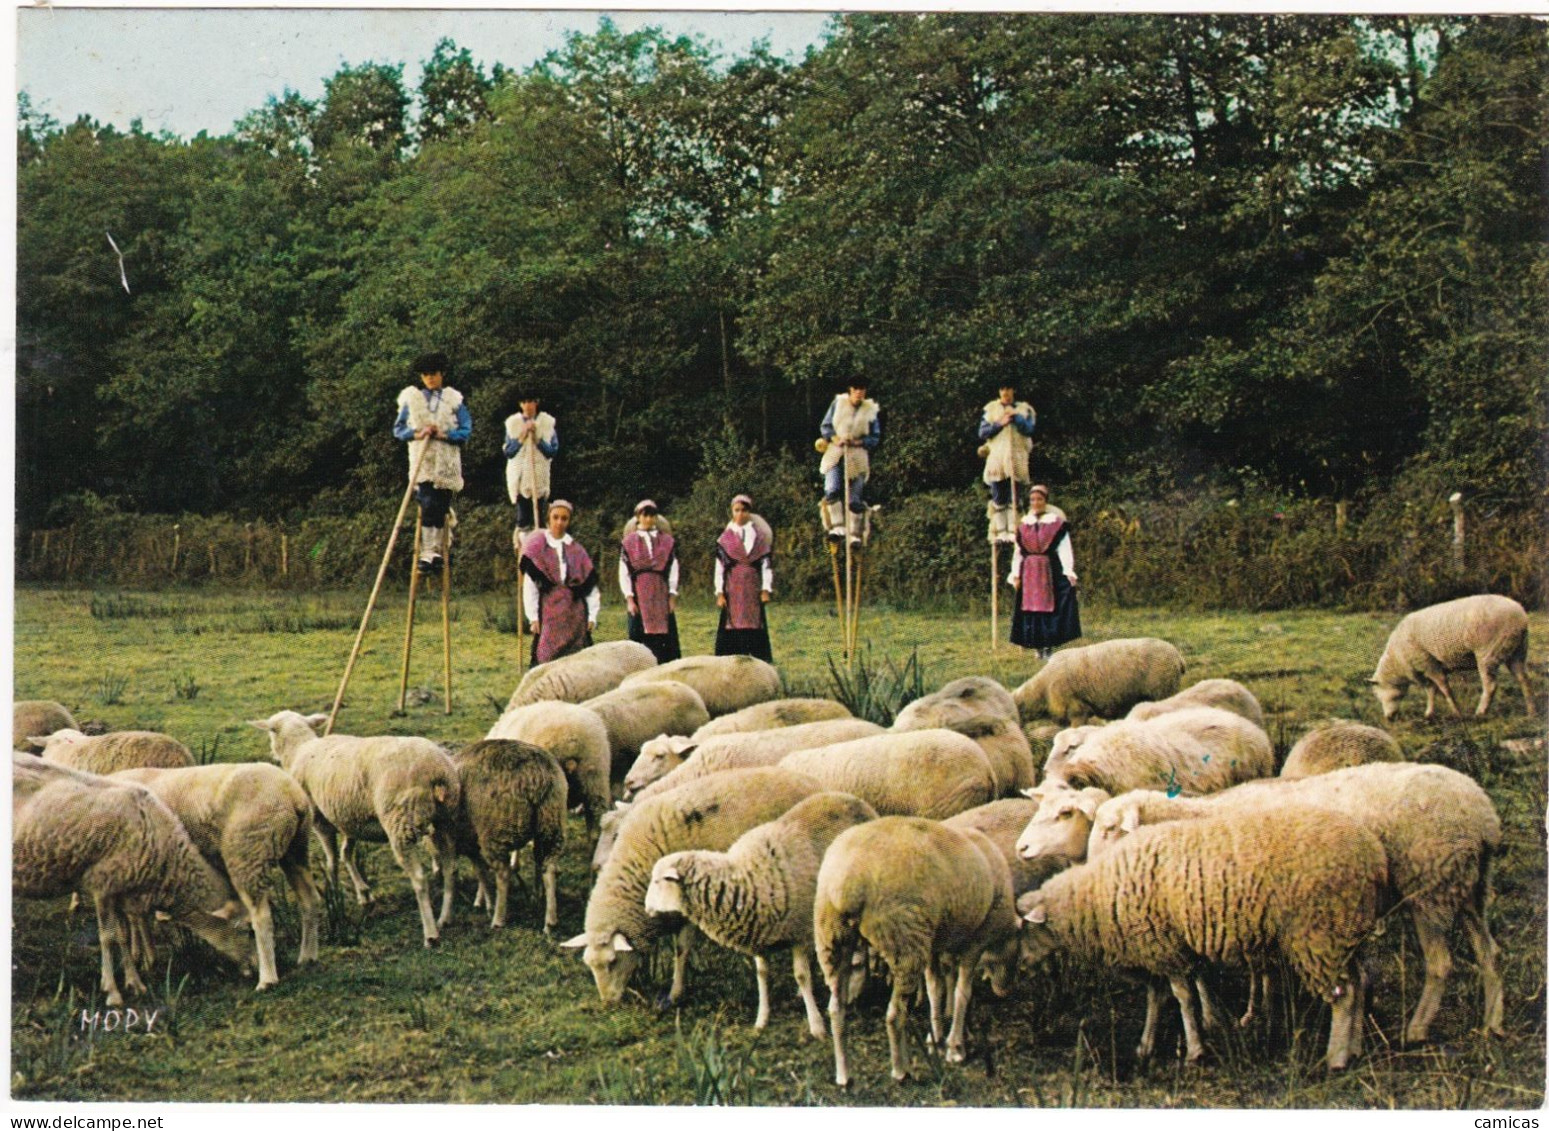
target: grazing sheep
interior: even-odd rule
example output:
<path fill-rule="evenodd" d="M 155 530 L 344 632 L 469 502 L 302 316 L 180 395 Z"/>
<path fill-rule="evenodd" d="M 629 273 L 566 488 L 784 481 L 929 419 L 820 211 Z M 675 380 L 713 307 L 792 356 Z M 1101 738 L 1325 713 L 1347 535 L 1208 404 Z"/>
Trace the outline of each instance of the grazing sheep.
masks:
<path fill-rule="evenodd" d="M 1073 860 L 1081 858 L 1079 853 L 1063 859 L 1053 854 L 1024 858 L 1018 851 L 1018 839 L 1033 819 L 1039 803 L 1024 797 L 999 799 L 962 812 L 942 821 L 945 826 L 960 830 L 972 829 L 985 835 L 1001 853 L 1007 863 L 1014 893 L 1018 896 L 1039 886 L 1047 877 L 1064 868 Z"/>
<path fill-rule="evenodd" d="M 1293 746 L 1279 775 L 1285 779 L 1303 778 L 1352 766 L 1380 762 L 1405 762 L 1402 749 L 1391 735 L 1380 728 L 1343 720 L 1335 720 L 1308 732 Z"/>
<path fill-rule="evenodd" d="M 1175 693 L 1186 665 L 1181 654 L 1171 643 L 1155 638 L 1126 638 L 1057 651 L 1035 675 L 1012 692 L 1023 722 L 1046 716 L 1078 725 L 1089 717 L 1116 718 L 1140 701 L 1163 699 Z"/>
<path fill-rule="evenodd" d="M 1137 721 L 1143 721 L 1168 712 L 1190 707 L 1203 706 L 1215 707 L 1240 715 L 1260 728 L 1264 727 L 1264 717 L 1261 705 L 1251 691 L 1235 680 L 1220 678 L 1201 680 L 1167 699 L 1139 703 L 1130 709 L 1126 718 Z"/>
<path fill-rule="evenodd" d="M 1377 838 L 1358 822 L 1316 807 L 1290 804 L 1247 813 L 1228 809 L 1208 819 L 1170 823 L 1142 831 L 1098 858 L 1055 875 L 1017 904 L 1028 926 L 1022 937 L 1022 959 L 1033 963 L 1056 949 L 1167 980 L 1182 1012 L 1188 1061 L 1197 1061 L 1204 1053 L 1195 1016 L 1190 976 L 1202 961 L 1260 968 L 1282 957 L 1310 991 L 1334 1007 L 1326 1058 L 1329 1069 L 1342 1069 L 1361 1049 L 1365 976 L 1357 964 L 1357 949 L 1377 926 L 1379 902 L 1387 880 L 1387 859 Z M 1147 1060 L 1153 1051 L 1159 998 L 1154 982 L 1149 988 L 1146 1024 L 1136 1056 Z"/>
<path fill-rule="evenodd" d="M 596 712 L 575 704 L 560 702 L 539 702 L 506 711 L 487 733 L 487 739 L 510 739 L 531 743 L 547 751 L 559 763 L 567 778 L 569 803 L 582 805 L 589 835 L 596 835 L 600 817 L 612 804 L 610 775 L 612 758 L 607 726 Z"/>
<path fill-rule="evenodd" d="M 57 702 L 49 700 L 13 701 L 13 750 L 20 750 L 31 753 L 40 753 L 43 745 L 36 742 L 32 736 L 47 736 L 57 731 L 77 729 L 77 723 L 67 708 Z"/>
<path fill-rule="evenodd" d="M 935 728 L 951 729 L 975 740 L 989 759 L 996 774 L 998 793 L 1002 795 L 1014 794 L 1034 784 L 1036 773 L 1029 741 L 1023 730 L 1014 700 L 1002 686 L 988 677 L 967 677 L 948 684 L 937 692 L 913 701 L 900 712 L 891 729 L 896 732 Z"/>
<path fill-rule="evenodd" d="M 1142 722 L 1124 720 L 1102 727 L 1075 728 L 1076 734 L 1063 744 L 1060 735 L 1045 765 L 1042 789 L 1059 783 L 1075 788 L 1096 786 L 1115 794 L 1132 789 L 1157 788 L 1192 794 L 1210 793 L 1244 781 L 1271 775 L 1274 771 L 1273 746 L 1263 730 L 1237 714 L 1212 707 L 1193 707 L 1170 712 Z"/>
<path fill-rule="evenodd" d="M 554 700 L 572 703 L 579 703 L 613 690 L 629 675 L 655 665 L 655 657 L 646 646 L 632 641 L 615 641 L 594 645 L 579 652 L 537 665 L 528 670 L 507 704 L 508 710 L 539 702 Z"/>
<path fill-rule="evenodd" d="M 892 816 L 861 824 L 841 833 L 830 846 L 818 872 L 813 915 L 816 950 L 830 994 L 829 1010 L 834 1043 L 836 1084 L 847 1087 L 849 1076 L 844 1044 L 846 1002 L 839 981 L 851 968 L 856 949 L 863 940 L 890 968 L 894 985 L 887 1015 L 892 1077 L 900 1081 L 908 1076 L 907 1009 L 923 975 L 930 1003 L 931 1031 L 937 1048 L 942 1047 L 942 1011 L 947 971 L 955 970 L 952 1021 L 945 1045 L 945 1060 L 955 1064 L 965 1059 L 965 1024 L 975 966 L 986 957 L 994 993 L 1004 995 L 1014 969 L 1019 928 L 1009 873 L 1000 852 L 979 831 L 954 829 L 928 819 Z"/>
<path fill-rule="evenodd" d="M 1019 858 L 1026 861 L 1036 861 L 1046 857 L 1076 863 L 1086 858 L 1088 842 L 1099 808 L 1113 796 L 1108 791 L 1094 787 L 1075 789 L 1057 786 L 1028 791 L 1027 796 L 1035 810 L 1015 839 L 1015 850 Z"/>
<path fill-rule="evenodd" d="M 141 731 L 121 731 L 90 737 L 74 729 L 64 729 L 45 736 L 31 736 L 30 741 L 42 748 L 42 758 L 57 764 L 99 775 L 108 775 L 121 770 L 144 767 L 169 768 L 190 767 L 196 764 L 187 747 L 176 739 L 160 733 Z"/>
<path fill-rule="evenodd" d="M 644 743 L 658 736 L 689 734 L 709 720 L 709 715 L 697 692 L 685 684 L 674 681 L 660 681 L 615 689 L 600 696 L 585 700 L 581 706 L 595 712 L 606 727 L 611 751 L 611 776 L 622 776 L 639 754 Z"/>
<path fill-rule="evenodd" d="M 649 758 L 644 751 L 625 778 L 626 790 L 638 799 L 659 793 L 688 781 L 722 770 L 776 764 L 789 753 L 885 733 L 883 728 L 864 719 L 843 718 L 764 731 L 736 733 L 714 736 L 696 747 L 681 747 L 675 742 L 658 746 Z M 674 757 L 681 759 L 677 766 L 659 778 L 650 778 L 656 766 L 665 764 Z M 669 754 L 672 749 L 680 750 L 680 755 Z"/>
<path fill-rule="evenodd" d="M 299 782 L 312 802 L 314 824 L 331 879 L 337 884 L 338 860 L 342 856 L 360 903 L 370 902 L 370 890 L 353 857 L 357 840 L 386 841 L 413 888 L 422 923 L 423 940 L 427 948 L 439 944 L 439 926 L 450 920 L 456 850 L 452 835 L 460 796 L 457 771 L 448 755 L 433 742 L 420 737 L 317 735 L 312 728 L 326 721 L 326 715 L 303 716 L 293 711 L 282 711 L 264 720 L 249 720 L 251 725 L 268 733 L 272 758 Z M 439 921 L 433 912 L 423 865 L 412 848 L 427 841 L 443 877 L 443 897 Z"/>
<path fill-rule="evenodd" d="M 814 777 L 825 789 L 849 792 L 869 802 L 879 813 L 943 819 L 992 800 L 996 795 L 996 779 L 988 758 L 974 741 L 946 728 L 883 734 L 792 753 L 779 761 L 781 767 Z"/>
<path fill-rule="evenodd" d="M 724 852 L 693 850 L 669 854 L 656 861 L 645 898 L 647 912 L 681 914 L 713 942 L 754 958 L 759 999 L 754 1029 L 764 1030 L 769 1018 L 768 954 L 788 948 L 811 1034 L 820 1039 L 827 1034 L 813 991 L 810 956 L 813 943 L 813 903 L 819 866 L 831 842 L 844 830 L 877 817 L 875 810 L 859 799 L 841 792 L 822 792 L 800 801 L 780 817 L 747 831 Z"/>
<path fill-rule="evenodd" d="M 564 772 L 548 751 L 529 743 L 504 739 L 483 739 L 452 755 L 461 787 L 454 834 L 458 854 L 473 859 L 479 874 L 479 892 L 492 912 L 491 927 L 506 926 L 512 856 L 524 843 L 533 845 L 535 885 L 541 884 L 545 899 L 544 932 L 548 935 L 557 924 L 557 861 L 564 844 L 567 788 Z"/>
<path fill-rule="evenodd" d="M 144 786 L 157 796 L 180 821 L 199 852 L 227 878 L 244 905 L 256 939 L 260 991 L 278 982 L 271 900 L 273 867 L 281 868 L 301 908 L 301 938 L 298 965 L 317 960 L 323 903 L 309 871 L 309 843 L 312 827 L 311 804 L 304 790 L 286 771 L 267 763 L 229 763 L 168 769 L 142 768 L 116 772 L 111 778 Z"/>
<path fill-rule="evenodd" d="M 1460 713 L 1447 681 L 1447 672 L 1476 666 L 1481 680 L 1481 695 L 1475 714 L 1486 715 L 1496 687 L 1495 670 L 1504 661 L 1519 685 L 1528 715 L 1537 714 L 1527 673 L 1527 616 L 1521 605 L 1508 597 L 1487 594 L 1461 598 L 1420 609 L 1403 618 L 1390 635 L 1371 681 L 1385 720 L 1391 719 L 1410 683 L 1425 681 L 1427 700 L 1425 718 L 1434 717 L 1435 692 L 1439 689 L 1455 717 Z"/>
<path fill-rule="evenodd" d="M 765 701 L 711 720 L 693 732 L 690 737 L 695 745 L 711 737 L 722 734 L 769 730 L 834 719 L 851 718 L 852 714 L 848 707 L 834 700 L 821 698 L 786 698 Z"/>
<path fill-rule="evenodd" d="M 199 852 L 176 817 L 152 792 L 134 783 L 113 781 L 18 753 L 13 755 L 12 883 L 15 896 L 47 900 L 81 890 L 95 903 L 101 954 L 101 987 L 111 1008 L 124 1004 L 114 969 L 111 946 L 117 942 L 123 961 L 126 988 L 137 995 L 147 992 L 129 951 L 129 935 L 124 916 L 126 903 L 164 911 L 246 969 L 254 963 L 254 940 L 230 886 Z"/>
<path fill-rule="evenodd" d="M 1407 906 L 1425 959 L 1426 975 L 1421 996 L 1406 1030 L 1406 1041 L 1424 1041 L 1438 1010 L 1453 963 L 1447 938 L 1460 915 L 1473 947 L 1484 991 L 1483 1029 L 1504 1036 L 1503 991 L 1496 963 L 1499 949 L 1489 931 L 1490 867 L 1501 845 L 1501 822 L 1487 794 L 1470 777 L 1439 765 L 1373 763 L 1290 781 L 1278 779 L 1250 783 L 1204 798 L 1172 798 L 1149 790 L 1116 797 L 1099 809 L 1089 843 L 1089 854 L 1100 854 L 1105 846 L 1142 825 L 1241 809 L 1257 814 L 1293 803 L 1326 808 L 1357 821 L 1375 834 L 1386 852 L 1391 887 L 1385 906 Z"/>
<path fill-rule="evenodd" d="M 793 805 L 822 788 L 813 779 L 776 767 L 732 771 L 696 782 L 635 804 L 619 824 L 616 845 L 596 880 L 587 906 L 584 932 L 561 945 L 582 951 L 604 1004 L 618 1003 L 644 952 L 675 927 L 666 917 L 647 915 L 642 902 L 656 861 L 669 853 L 689 849 L 725 850 L 748 829 L 780 816 Z M 670 1000 L 676 1002 L 683 994 L 686 965 L 694 930 L 691 924 L 679 931 Z"/>
<path fill-rule="evenodd" d="M 697 691 L 712 719 L 759 703 L 779 698 L 782 693 L 782 682 L 778 670 L 772 665 L 749 655 L 706 656 L 697 654 L 631 674 L 620 686 L 628 686 L 660 680 L 675 680 L 686 684 Z"/>

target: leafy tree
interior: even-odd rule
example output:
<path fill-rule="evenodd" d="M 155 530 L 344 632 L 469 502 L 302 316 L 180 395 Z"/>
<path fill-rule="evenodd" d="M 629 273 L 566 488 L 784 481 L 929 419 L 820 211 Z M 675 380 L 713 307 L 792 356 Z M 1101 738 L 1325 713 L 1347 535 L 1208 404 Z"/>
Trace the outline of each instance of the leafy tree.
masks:
<path fill-rule="evenodd" d="M 437 42 L 430 58 L 424 62 L 418 97 L 419 107 L 417 133 L 421 145 L 464 133 L 475 123 L 489 117 L 488 98 L 494 83 L 474 61 L 467 48 L 458 48 L 451 39 L 443 38 Z"/>

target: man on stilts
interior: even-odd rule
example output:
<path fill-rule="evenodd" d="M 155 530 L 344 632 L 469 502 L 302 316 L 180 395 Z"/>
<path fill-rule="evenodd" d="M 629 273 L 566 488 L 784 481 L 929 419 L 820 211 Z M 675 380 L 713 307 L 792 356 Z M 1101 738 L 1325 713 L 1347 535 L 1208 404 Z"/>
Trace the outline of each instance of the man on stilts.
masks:
<path fill-rule="evenodd" d="M 836 542 L 845 539 L 847 528 L 850 546 L 857 549 L 865 544 L 867 532 L 865 490 L 869 475 L 869 455 L 880 443 L 879 405 L 867 396 L 867 381 L 862 374 L 849 379 L 847 391 L 836 396 L 823 418 L 820 429 L 825 444 L 820 469 L 825 478 L 823 506 L 825 527 L 829 538 Z M 847 483 L 848 499 L 841 505 Z M 844 516 L 848 509 L 848 524 Z"/>
<path fill-rule="evenodd" d="M 1013 543 L 1017 536 L 1017 504 L 1027 500 L 1027 485 L 1031 482 L 1029 461 L 1037 415 L 1030 404 L 1016 399 L 1014 384 L 1007 381 L 1000 386 L 998 398 L 985 406 L 978 427 L 978 436 L 981 442 L 980 453 L 985 462 L 983 480 L 990 488 L 988 540 L 994 543 Z"/>
<path fill-rule="evenodd" d="M 410 473 L 419 466 L 418 482 L 414 486 L 415 498 L 420 508 L 421 536 L 418 570 L 426 575 L 439 574 L 450 539 L 450 526 L 455 524 L 455 513 L 451 511 L 452 498 L 463 486 L 459 451 L 472 432 L 472 420 L 460 391 L 444 385 L 449 363 L 444 353 L 432 352 L 415 359 L 412 372 L 420 378 L 422 388 L 405 387 L 396 398 L 399 411 L 392 431 L 397 439 L 407 442 Z"/>
<path fill-rule="evenodd" d="M 520 411 L 506 418 L 503 452 L 508 461 L 506 471 L 508 494 L 516 509 L 516 522 L 513 534 L 513 546 L 519 557 L 527 536 L 537 530 L 541 522 L 540 501 L 549 498 L 551 487 L 551 462 L 558 453 L 559 441 L 555 419 L 551 414 L 539 411 L 539 397 L 528 392 L 520 402 Z"/>

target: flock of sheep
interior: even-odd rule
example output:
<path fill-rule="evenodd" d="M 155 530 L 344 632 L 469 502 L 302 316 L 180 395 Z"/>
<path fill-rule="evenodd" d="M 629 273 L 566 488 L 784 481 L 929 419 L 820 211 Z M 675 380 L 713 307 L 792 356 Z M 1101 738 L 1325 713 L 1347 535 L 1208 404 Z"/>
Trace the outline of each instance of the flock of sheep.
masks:
<path fill-rule="evenodd" d="M 604 1002 L 618 1002 L 651 949 L 671 937 L 676 947 L 669 1001 L 684 995 L 688 954 L 699 935 L 755 961 L 759 1029 L 771 1018 L 768 961 L 788 951 L 811 1034 L 833 1039 L 836 1083 L 848 1084 L 847 1015 L 869 977 L 892 980 L 886 1023 L 894 1079 L 910 1074 L 907 1013 L 923 987 L 933 1043 L 950 1063 L 964 1059 L 970 994 L 981 975 L 997 994 L 1054 951 L 1143 975 L 1148 1004 L 1137 1056 L 1152 1055 L 1164 991 L 1179 1004 L 1188 1059 L 1202 1056 L 1201 1027 L 1244 1024 L 1272 1002 L 1272 976 L 1284 969 L 1333 1009 L 1325 1061 L 1336 1070 L 1361 1053 L 1366 982 L 1362 951 L 1389 911 L 1411 919 L 1425 958 L 1425 987 L 1405 1030 L 1410 1041 L 1427 1037 L 1453 963 L 1447 935 L 1460 920 L 1470 940 L 1483 985 L 1483 1029 L 1503 1032 L 1502 987 L 1486 913 L 1501 824 L 1488 795 L 1466 774 L 1408 761 L 1385 730 L 1346 721 L 1319 726 L 1297 741 L 1278 777 L 1259 702 L 1240 682 L 1212 678 L 1181 689 L 1184 659 L 1167 641 L 1141 637 L 1063 649 L 1013 693 L 987 677 L 960 678 L 909 704 L 886 729 L 829 700 L 783 698 L 780 673 L 757 658 L 695 656 L 660 666 L 641 644 L 610 642 L 531 669 L 486 738 L 452 754 L 424 737 L 318 735 L 323 716 L 284 711 L 251 724 L 268 732 L 273 762 L 197 765 L 181 742 L 145 731 L 87 737 L 58 703 L 14 705 L 14 889 L 23 898 L 80 894 L 94 901 L 108 1005 L 145 990 L 138 970 L 152 959 L 158 912 L 191 929 L 268 986 L 278 981 L 271 902 L 276 867 L 290 884 L 301 912 L 300 964 L 318 960 L 322 901 L 308 865 L 313 837 L 335 883 L 342 860 L 361 904 L 372 896 L 354 858 L 359 841 L 385 841 L 413 888 L 427 947 L 452 916 L 456 858 L 472 858 L 492 927 L 507 924 L 511 870 L 527 845 L 544 895 L 543 931 L 557 927 L 557 866 L 568 809 L 581 809 L 596 844 L 583 932 L 561 945 L 580 951 Z M 1526 615 L 1514 601 L 1483 595 L 1417 611 L 1394 629 L 1372 680 L 1386 718 L 1410 682 L 1453 702 L 1445 672 L 1477 664 L 1488 710 L 1498 664 L 1509 666 L 1534 712 L 1526 671 Z M 1242 1019 L 1228 1019 L 1210 987 L 1220 967 L 1248 970 L 1251 995 Z M 1053 740 L 1040 776 L 1028 735 Z M 827 1026 L 815 991 L 813 953 L 827 994 Z M 432 905 L 432 871 L 442 878 L 440 909 Z"/>

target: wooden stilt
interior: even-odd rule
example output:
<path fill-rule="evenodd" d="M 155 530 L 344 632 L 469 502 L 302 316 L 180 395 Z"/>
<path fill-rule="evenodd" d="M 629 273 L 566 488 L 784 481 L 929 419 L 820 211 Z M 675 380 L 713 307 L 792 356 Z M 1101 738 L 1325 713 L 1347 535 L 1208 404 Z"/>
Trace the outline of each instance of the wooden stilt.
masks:
<path fill-rule="evenodd" d="M 999 541 L 995 540 L 994 532 L 992 528 L 991 555 L 991 579 L 990 583 L 991 609 L 991 639 L 990 643 L 992 654 L 998 649 L 999 632 L 998 625 L 998 585 L 999 581 L 998 552 Z"/>
<path fill-rule="evenodd" d="M 398 713 L 404 713 L 406 706 L 406 698 L 417 597 L 417 592 L 420 575 L 418 564 L 422 540 L 422 512 L 417 512 L 411 559 L 411 568 L 405 631 L 401 666 L 400 689 L 397 704 Z"/>
<path fill-rule="evenodd" d="M 844 492 L 840 502 L 842 521 L 841 527 L 845 553 L 845 649 L 847 664 L 853 671 L 854 655 L 853 642 L 850 637 L 853 603 L 853 578 L 852 569 L 853 557 L 850 533 L 850 488 L 851 482 L 848 453 L 847 449 L 841 451 L 841 459 L 844 470 Z"/>
<path fill-rule="evenodd" d="M 441 580 L 441 603 L 443 630 L 444 676 L 444 690 L 445 714 L 450 715 L 453 709 L 452 694 L 451 643 L 449 607 L 449 596 L 452 574 L 452 527 L 448 524 L 443 527 L 443 562 Z"/>

